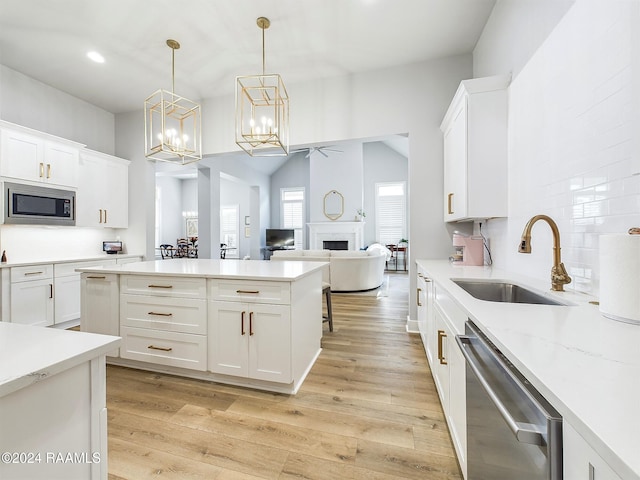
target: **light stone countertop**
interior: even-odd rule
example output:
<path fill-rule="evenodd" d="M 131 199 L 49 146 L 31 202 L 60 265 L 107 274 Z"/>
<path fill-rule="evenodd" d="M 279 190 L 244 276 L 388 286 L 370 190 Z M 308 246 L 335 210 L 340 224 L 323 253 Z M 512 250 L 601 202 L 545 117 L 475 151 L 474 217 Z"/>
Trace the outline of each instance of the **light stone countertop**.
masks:
<path fill-rule="evenodd" d="M 42 327 L 30 326 L 5 322 L 0 322 L 0 397 L 2 397 L 104 354 L 119 346 L 120 342 L 120 337 Z"/>
<path fill-rule="evenodd" d="M 108 273 L 134 275 L 146 275 L 177 276 L 247 280 L 284 281 L 294 281 L 323 268 L 327 262 L 286 261 L 272 262 L 267 260 L 203 259 L 187 259 L 178 259 L 162 260 L 139 262 L 113 266 L 80 268 L 76 271 L 94 273 Z"/>
<path fill-rule="evenodd" d="M 545 282 L 489 267 L 472 267 L 452 265 L 446 260 L 418 260 L 417 264 L 425 270 L 438 286 L 446 290 L 454 300 L 522 373 L 623 479 L 640 479 L 640 345 L 640 326 L 611 320 L 601 315 L 597 306 L 589 303 L 596 298 L 575 292 L 550 292 L 550 281 Z M 529 287 L 573 306 L 558 306 L 499 303 L 476 299 L 453 282 L 452 278 L 474 278 L 507 280 Z"/>
<path fill-rule="evenodd" d="M 129 253 L 125 254 L 108 254 L 104 253 L 86 257 L 53 257 L 41 259 L 33 261 L 24 261 L 0 263 L 0 268 L 8 268 L 35 265 L 56 264 L 65 263 L 72 263 L 90 261 L 114 260 L 124 258 L 145 257 L 141 254 L 133 254 Z"/>

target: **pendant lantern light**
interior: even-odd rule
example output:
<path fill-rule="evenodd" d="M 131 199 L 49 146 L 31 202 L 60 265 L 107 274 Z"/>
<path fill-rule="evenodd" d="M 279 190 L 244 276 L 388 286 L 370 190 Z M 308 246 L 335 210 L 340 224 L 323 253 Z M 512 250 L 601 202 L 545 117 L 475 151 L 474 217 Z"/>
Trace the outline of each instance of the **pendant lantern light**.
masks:
<path fill-rule="evenodd" d="M 180 44 L 175 40 L 169 39 L 165 42 L 172 49 L 172 91 L 159 89 L 145 100 L 145 154 L 147 158 L 178 164 L 188 164 L 201 160 L 202 156 L 201 139 L 201 110 L 200 105 L 186 98 L 174 93 L 175 79 L 175 51 L 180 48 Z"/>
<path fill-rule="evenodd" d="M 259 17 L 256 23 L 262 31 L 262 75 L 237 76 L 235 93 L 236 101 L 236 143 L 251 156 L 287 156 L 289 149 L 289 98 L 281 76 L 277 74 L 265 74 L 265 31 L 270 25 L 270 20 L 264 17 Z"/>

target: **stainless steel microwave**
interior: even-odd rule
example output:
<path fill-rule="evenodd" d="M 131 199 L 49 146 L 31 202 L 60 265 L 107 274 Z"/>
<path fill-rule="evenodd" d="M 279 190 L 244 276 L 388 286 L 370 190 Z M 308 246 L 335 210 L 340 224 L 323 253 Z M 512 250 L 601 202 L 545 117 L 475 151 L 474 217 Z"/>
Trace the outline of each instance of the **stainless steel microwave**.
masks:
<path fill-rule="evenodd" d="M 68 226 L 75 226 L 75 215 L 76 209 L 75 200 L 76 196 L 74 191 L 62 190 L 45 187 L 5 182 L 4 185 L 5 215 L 4 224 L 13 224 L 53 225 Z"/>

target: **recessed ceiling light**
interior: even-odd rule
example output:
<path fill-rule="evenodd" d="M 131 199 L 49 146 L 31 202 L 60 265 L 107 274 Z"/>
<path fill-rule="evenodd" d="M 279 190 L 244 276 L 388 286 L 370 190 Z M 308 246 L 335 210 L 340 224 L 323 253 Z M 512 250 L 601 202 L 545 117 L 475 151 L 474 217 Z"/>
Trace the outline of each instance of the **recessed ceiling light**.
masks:
<path fill-rule="evenodd" d="M 105 61 L 104 57 L 99 53 L 95 51 L 91 51 L 87 53 L 88 58 L 97 63 L 104 63 Z"/>

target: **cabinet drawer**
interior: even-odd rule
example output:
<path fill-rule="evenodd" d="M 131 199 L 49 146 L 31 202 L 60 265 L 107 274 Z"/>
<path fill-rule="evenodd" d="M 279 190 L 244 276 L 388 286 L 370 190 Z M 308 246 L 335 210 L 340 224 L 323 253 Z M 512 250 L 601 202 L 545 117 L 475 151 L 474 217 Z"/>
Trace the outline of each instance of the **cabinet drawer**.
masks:
<path fill-rule="evenodd" d="M 162 276 L 151 276 L 123 275 L 121 278 L 121 293 L 158 296 L 166 296 L 188 298 L 206 298 L 206 279 L 202 278 L 193 278 Z"/>
<path fill-rule="evenodd" d="M 437 284 L 435 287 L 435 306 L 439 308 L 448 322 L 451 326 L 454 334 L 464 334 L 465 330 L 465 323 L 469 317 L 468 316 L 465 311 L 458 306 L 444 289 Z"/>
<path fill-rule="evenodd" d="M 254 281 L 241 281 L 209 280 L 209 290 L 211 300 L 237 301 L 259 303 L 286 304 L 290 304 L 290 284 L 286 282 Z"/>
<path fill-rule="evenodd" d="M 207 334 L 207 303 L 205 299 L 196 299 L 133 295 L 122 294 L 121 299 L 121 325 L 126 326 L 196 334 Z"/>
<path fill-rule="evenodd" d="M 121 327 L 122 344 L 120 349 L 121 357 L 123 358 L 170 366 L 202 371 L 206 371 L 207 361 L 207 343 L 206 336 L 129 327 Z"/>
<path fill-rule="evenodd" d="M 53 279 L 53 264 L 43 264 L 41 265 L 15 267 L 11 268 L 11 283 L 15 283 L 27 281 L 46 279 Z"/>
<path fill-rule="evenodd" d="M 98 260 L 94 261 L 87 261 L 66 263 L 54 264 L 54 273 L 56 277 L 68 276 L 73 275 L 80 275 L 80 273 L 75 271 L 78 268 L 85 268 L 99 266 L 115 265 L 117 261 L 113 260 Z"/>

